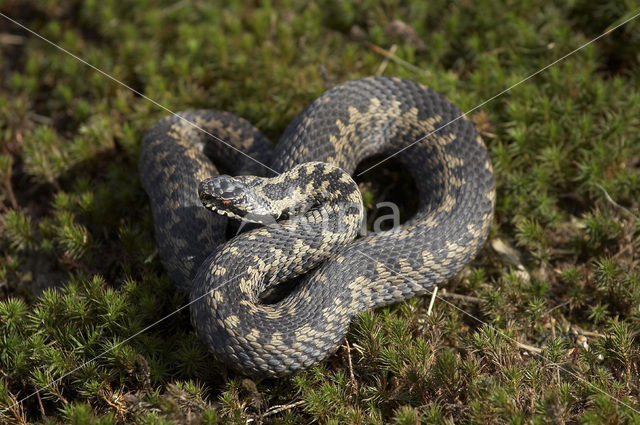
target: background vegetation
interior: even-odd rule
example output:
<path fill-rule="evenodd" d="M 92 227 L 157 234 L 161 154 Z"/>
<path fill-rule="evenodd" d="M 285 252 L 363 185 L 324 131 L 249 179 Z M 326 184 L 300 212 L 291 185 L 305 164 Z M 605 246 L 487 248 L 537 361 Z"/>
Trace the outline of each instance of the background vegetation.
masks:
<path fill-rule="evenodd" d="M 156 255 L 149 204 L 137 176 L 137 152 L 143 131 L 166 112 L 0 17 L 0 348 L 0 405 L 0 422 L 139 423 L 419 423 L 454 424 L 640 423 L 640 415 L 621 403 L 640 409 L 639 340 L 640 320 L 639 216 L 640 182 L 640 17 L 475 111 L 471 117 L 488 145 L 496 174 L 497 210 L 489 241 L 476 261 L 448 285 L 430 316 L 425 315 L 429 299 L 416 299 L 360 316 L 342 348 L 326 362 L 288 379 L 253 381 L 231 373 L 215 363 L 192 331 L 186 309 L 146 329 L 187 302 L 170 283 Z M 259 1 L 2 0 L 0 10 L 170 109 L 219 108 L 248 118 L 275 140 L 295 114 L 330 86 L 374 73 L 411 78 L 436 89 L 466 111 L 638 12 L 638 0 L 496 1 Z M 380 196 L 373 190 L 366 194 L 371 203 Z M 115 348 L 89 364 L 84 363 L 110 348 Z M 40 393 L 13 405 L 39 388 Z"/>

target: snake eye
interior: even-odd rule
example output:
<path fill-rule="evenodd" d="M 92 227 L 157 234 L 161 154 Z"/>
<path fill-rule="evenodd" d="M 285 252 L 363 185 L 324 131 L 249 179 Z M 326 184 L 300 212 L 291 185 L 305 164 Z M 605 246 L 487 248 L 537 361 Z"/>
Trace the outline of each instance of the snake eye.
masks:
<path fill-rule="evenodd" d="M 224 207 L 228 207 L 230 205 L 230 201 L 226 200 L 223 200 L 222 203 Z"/>

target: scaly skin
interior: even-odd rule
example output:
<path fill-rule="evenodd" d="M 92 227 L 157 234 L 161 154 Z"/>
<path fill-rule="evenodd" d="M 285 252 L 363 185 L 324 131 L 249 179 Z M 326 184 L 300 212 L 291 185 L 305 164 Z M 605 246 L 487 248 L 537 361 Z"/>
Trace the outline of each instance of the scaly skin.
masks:
<path fill-rule="evenodd" d="M 193 111 L 190 116 L 212 132 L 282 174 L 299 164 L 320 161 L 352 174 L 359 162 L 375 154 L 392 154 L 450 122 L 454 121 L 396 156 L 411 173 L 418 187 L 419 205 L 416 214 L 399 228 L 348 242 L 349 231 L 333 233 L 326 220 L 345 211 L 333 209 L 331 201 L 321 215 L 306 214 L 291 220 L 249 231 L 223 244 L 226 219 L 205 209 L 197 198 L 198 182 L 217 173 L 198 145 L 203 139 L 196 130 L 186 129 L 187 124 L 168 118 L 155 125 L 144 138 L 140 159 L 141 179 L 151 199 L 161 257 L 172 279 L 191 295 L 192 324 L 217 357 L 245 374 L 276 376 L 297 371 L 323 359 L 335 351 L 347 331 L 350 321 L 358 312 L 421 295 L 454 275 L 473 258 L 486 238 L 493 214 L 495 198 L 492 169 L 486 148 L 470 122 L 443 96 L 412 81 L 382 77 L 354 80 L 327 91 L 294 119 L 273 151 L 264 137 L 240 118 L 211 111 Z M 302 177 L 283 174 L 282 181 L 302 195 L 313 193 L 314 185 L 333 184 L 343 177 L 329 172 L 329 183 L 323 183 L 322 172 L 307 170 Z M 259 303 L 259 295 L 267 286 L 288 279 L 285 270 L 304 275 L 293 291 L 275 304 Z M 235 152 L 212 152 L 215 160 L 233 159 L 224 166 L 233 174 L 239 172 L 261 175 L 267 173 Z M 304 274 L 316 257 L 322 259 L 321 265 Z M 275 201 L 278 196 L 265 190 L 265 195 Z M 211 141 L 211 147 L 220 148 L 220 142 Z"/>

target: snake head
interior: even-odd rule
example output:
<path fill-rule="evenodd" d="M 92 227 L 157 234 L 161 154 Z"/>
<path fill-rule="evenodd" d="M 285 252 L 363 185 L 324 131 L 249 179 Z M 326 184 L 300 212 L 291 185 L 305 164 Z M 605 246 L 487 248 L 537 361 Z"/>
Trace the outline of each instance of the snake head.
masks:
<path fill-rule="evenodd" d="M 273 214 L 263 197 L 257 194 L 251 179 L 244 176 L 235 178 L 227 175 L 220 175 L 205 180 L 200 183 L 198 187 L 198 194 L 204 206 L 209 209 L 219 214 L 233 218 L 254 223 L 267 224 L 275 222 L 279 214 Z"/>

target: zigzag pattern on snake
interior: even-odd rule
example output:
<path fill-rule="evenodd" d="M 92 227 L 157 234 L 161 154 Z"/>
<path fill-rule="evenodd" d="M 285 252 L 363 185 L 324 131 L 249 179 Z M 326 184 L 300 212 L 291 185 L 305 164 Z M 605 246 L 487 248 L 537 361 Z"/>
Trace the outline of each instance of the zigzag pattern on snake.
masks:
<path fill-rule="evenodd" d="M 206 110 L 187 111 L 180 115 L 278 172 L 277 177 L 257 163 L 174 116 L 162 119 L 148 130 L 142 141 L 139 166 L 141 179 L 150 199 L 160 257 L 172 280 L 195 301 L 191 306 L 192 325 L 217 358 L 246 374 L 276 376 L 297 371 L 325 358 L 337 349 L 353 317 L 359 312 L 427 293 L 434 286 L 450 278 L 472 259 L 486 238 L 493 214 L 495 198 L 492 170 L 487 150 L 470 121 L 460 117 L 460 111 L 441 94 L 412 81 L 395 78 L 375 77 L 351 81 L 326 91 L 291 122 L 275 147 L 247 121 L 225 112 Z M 376 154 L 393 154 L 451 121 L 447 126 L 398 154 L 397 159 L 410 171 L 418 189 L 419 205 L 415 215 L 397 228 L 353 240 L 361 213 L 358 189 L 349 176 L 361 161 Z M 218 175 L 218 166 L 230 175 L 265 176 L 239 178 L 250 183 L 268 201 L 283 204 L 301 202 L 306 206 L 295 214 L 284 213 L 278 220 L 226 240 L 227 217 L 208 211 L 197 194 L 200 182 Z M 300 274 L 294 290 L 276 303 L 261 303 L 260 294 L 275 285 Z"/>

